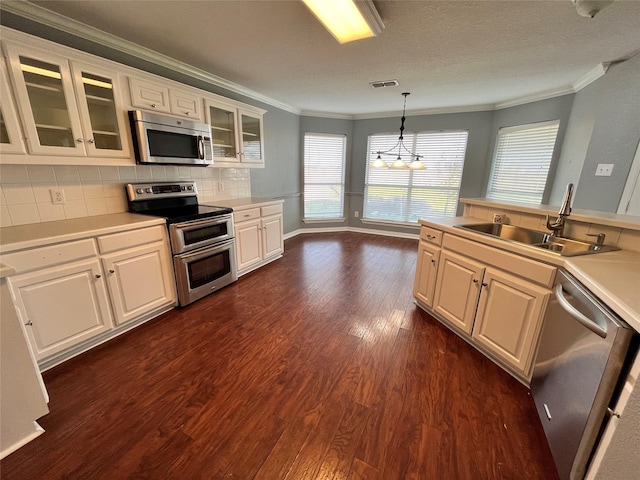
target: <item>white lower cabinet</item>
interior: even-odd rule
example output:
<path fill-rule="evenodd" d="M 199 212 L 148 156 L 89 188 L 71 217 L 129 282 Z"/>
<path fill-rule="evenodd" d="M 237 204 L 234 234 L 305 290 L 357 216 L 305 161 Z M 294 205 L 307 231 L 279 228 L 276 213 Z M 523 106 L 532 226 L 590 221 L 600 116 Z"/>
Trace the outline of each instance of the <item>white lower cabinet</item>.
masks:
<path fill-rule="evenodd" d="M 166 246 L 160 242 L 153 245 L 124 250 L 116 253 L 104 255 L 102 260 L 106 274 L 116 322 L 119 325 L 139 318 L 149 312 L 175 301 L 173 293 L 173 278 L 169 256 Z"/>
<path fill-rule="evenodd" d="M 550 294 L 550 290 L 488 267 L 483 280 L 481 294 L 472 334 L 475 340 L 490 350 L 502 360 L 521 372 L 528 374 L 532 365 L 536 342 Z"/>
<path fill-rule="evenodd" d="M 234 208 L 234 217 L 237 265 L 239 276 L 247 273 L 281 256 L 284 250 L 283 235 L 283 223 L 282 204 L 279 202 L 274 204 L 248 208 Z"/>
<path fill-rule="evenodd" d="M 435 247 L 424 240 L 428 237 L 422 231 L 414 287 L 414 295 L 420 305 L 450 327 L 469 342 L 527 384 L 530 379 L 534 355 L 555 276 L 555 267 L 451 235 L 439 233 L 438 239 L 443 237 L 442 248 Z M 427 229 L 433 238 L 433 229 Z"/>
<path fill-rule="evenodd" d="M 111 234 L 16 251 L 3 255 L 3 261 L 15 268 L 18 274 L 10 277 L 8 281 L 16 309 L 40 367 L 45 368 L 55 365 L 87 349 L 140 323 L 168 310 L 176 304 L 175 286 L 166 230 L 164 224 L 145 228 L 131 229 Z"/>
<path fill-rule="evenodd" d="M 433 308 L 440 315 L 467 334 L 471 334 L 484 270 L 481 264 L 469 258 L 447 251 L 442 251 L 436 283 L 436 288 Z"/>
<path fill-rule="evenodd" d="M 105 282 L 98 259 L 93 259 L 15 276 L 10 279 L 16 306 L 25 325 L 28 338 L 38 361 L 59 353 L 109 330 L 113 327 Z"/>

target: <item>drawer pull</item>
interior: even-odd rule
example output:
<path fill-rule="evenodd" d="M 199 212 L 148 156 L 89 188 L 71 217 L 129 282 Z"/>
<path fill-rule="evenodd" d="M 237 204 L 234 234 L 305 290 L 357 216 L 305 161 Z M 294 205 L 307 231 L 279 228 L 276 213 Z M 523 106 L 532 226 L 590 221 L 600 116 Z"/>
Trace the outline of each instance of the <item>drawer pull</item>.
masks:
<path fill-rule="evenodd" d="M 425 236 L 429 239 L 436 239 L 436 237 L 437 236 L 428 234 Z"/>

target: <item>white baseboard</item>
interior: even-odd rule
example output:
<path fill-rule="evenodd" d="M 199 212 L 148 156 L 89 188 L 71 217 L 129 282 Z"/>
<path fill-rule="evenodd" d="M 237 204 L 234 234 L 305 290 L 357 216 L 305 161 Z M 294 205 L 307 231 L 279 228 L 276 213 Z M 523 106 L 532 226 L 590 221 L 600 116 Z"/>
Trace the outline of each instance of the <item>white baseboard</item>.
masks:
<path fill-rule="evenodd" d="M 33 431 L 18 441 L 0 451 L 0 459 L 4 458 L 20 448 L 33 440 L 45 432 L 45 430 L 35 421 L 33 421 Z"/>
<path fill-rule="evenodd" d="M 378 235 L 419 240 L 419 233 L 408 233 L 382 230 L 353 227 L 318 227 L 314 228 L 307 228 L 295 230 L 284 235 L 284 240 L 294 237 L 301 234 L 316 233 L 352 232 L 359 233 Z"/>

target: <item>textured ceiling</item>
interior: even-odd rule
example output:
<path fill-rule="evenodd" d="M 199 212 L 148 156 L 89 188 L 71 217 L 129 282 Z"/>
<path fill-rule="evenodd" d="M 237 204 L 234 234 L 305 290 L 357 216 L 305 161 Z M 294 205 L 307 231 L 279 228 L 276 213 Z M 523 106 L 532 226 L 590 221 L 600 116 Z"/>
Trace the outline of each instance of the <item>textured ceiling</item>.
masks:
<path fill-rule="evenodd" d="M 411 91 L 407 110 L 495 105 L 566 90 L 600 64 L 619 60 L 640 50 L 640 0 L 619 0 L 592 19 L 579 16 L 570 0 L 452 1 L 374 1 L 386 29 L 377 37 L 340 46 L 299 0 L 264 1 L 60 1 L 48 0 L 33 3 L 224 78 L 302 111 L 332 114 L 363 115 L 401 110 L 401 91 Z M 369 81 L 397 79 L 401 86 L 373 90 Z"/>

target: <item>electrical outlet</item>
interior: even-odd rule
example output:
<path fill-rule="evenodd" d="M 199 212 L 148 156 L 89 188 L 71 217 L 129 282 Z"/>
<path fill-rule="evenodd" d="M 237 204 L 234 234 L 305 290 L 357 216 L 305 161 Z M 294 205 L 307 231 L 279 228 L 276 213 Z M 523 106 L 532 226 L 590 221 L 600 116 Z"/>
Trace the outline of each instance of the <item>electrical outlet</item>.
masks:
<path fill-rule="evenodd" d="M 51 188 L 50 191 L 52 202 L 52 204 L 57 205 L 61 205 L 66 203 L 66 201 L 64 191 L 62 188 Z"/>
<path fill-rule="evenodd" d="M 493 216 L 493 220 L 492 218 L 493 223 L 500 224 L 504 223 L 505 219 L 505 215 L 504 214 L 494 213 Z"/>
<path fill-rule="evenodd" d="M 615 164 L 598 164 L 596 170 L 595 176 L 611 176 L 614 165 Z"/>
<path fill-rule="evenodd" d="M 354 211 L 354 217 L 357 218 L 359 217 L 359 211 Z"/>

